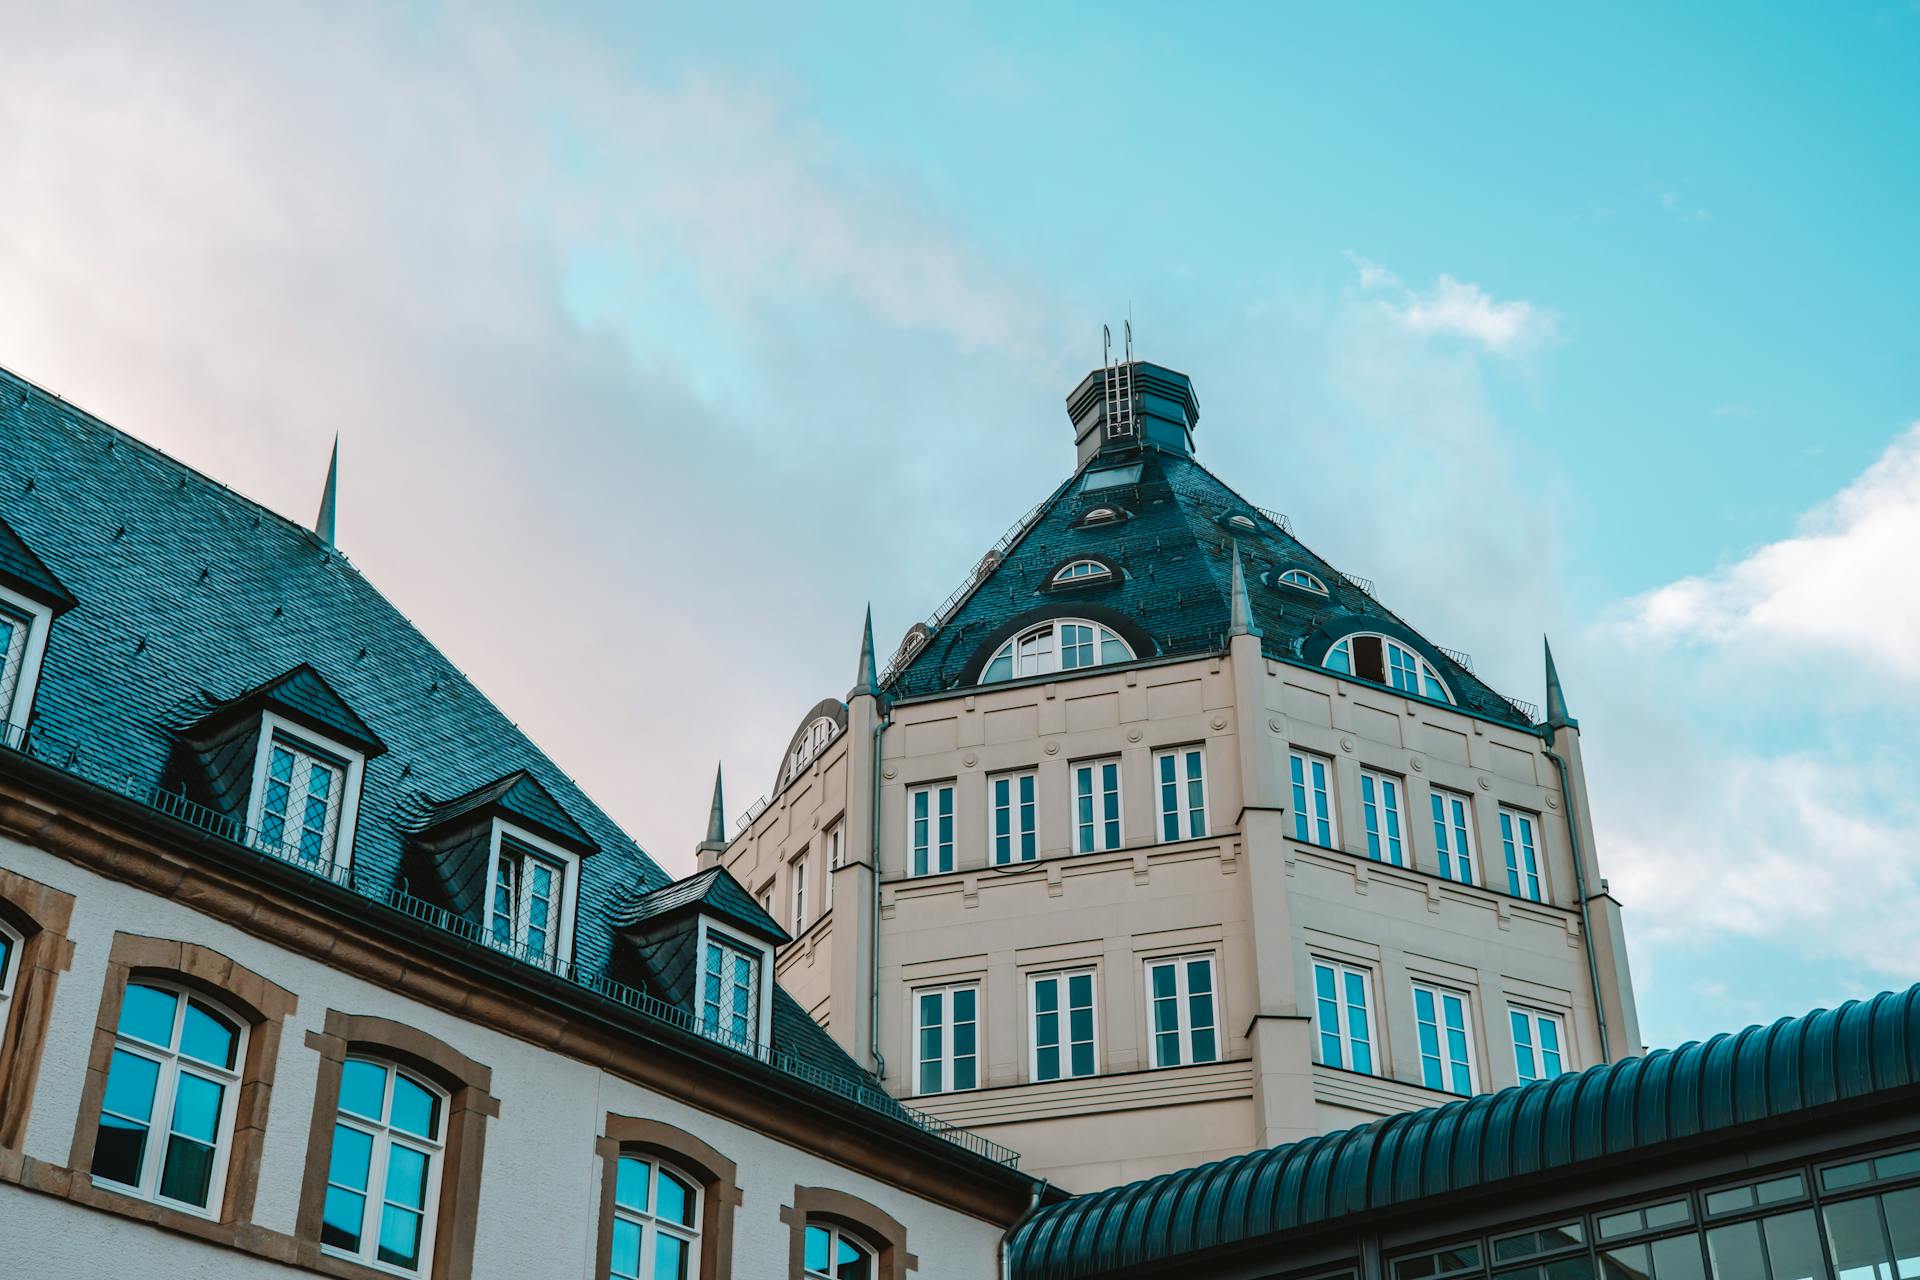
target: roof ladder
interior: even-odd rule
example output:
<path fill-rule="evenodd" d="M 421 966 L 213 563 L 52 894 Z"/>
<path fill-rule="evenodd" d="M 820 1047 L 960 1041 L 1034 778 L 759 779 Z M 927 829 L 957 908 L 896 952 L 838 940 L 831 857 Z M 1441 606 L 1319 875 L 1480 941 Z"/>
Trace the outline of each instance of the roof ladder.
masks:
<path fill-rule="evenodd" d="M 1134 405 L 1132 382 L 1133 363 L 1131 357 L 1131 327 L 1128 321 L 1126 328 L 1125 359 L 1117 363 L 1111 361 L 1110 344 L 1110 331 L 1103 326 L 1107 348 L 1107 362 L 1104 371 L 1105 423 L 1107 440 L 1131 439 L 1135 434 Z"/>

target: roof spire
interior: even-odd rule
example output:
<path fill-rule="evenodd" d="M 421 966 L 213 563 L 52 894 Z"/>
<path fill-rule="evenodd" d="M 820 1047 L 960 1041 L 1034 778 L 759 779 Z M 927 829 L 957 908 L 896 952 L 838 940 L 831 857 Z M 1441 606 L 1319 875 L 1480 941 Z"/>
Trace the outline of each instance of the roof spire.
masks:
<path fill-rule="evenodd" d="M 715 774 L 712 799 L 706 838 L 699 846 L 699 851 L 724 850 L 727 843 L 725 831 L 725 814 L 723 794 L 722 766 L 717 763 Z"/>
<path fill-rule="evenodd" d="M 1578 722 L 1568 713 L 1564 695 L 1549 643 L 1543 634 L 1543 645 L 1545 664 L 1546 694 L 1546 724 L 1549 730 L 1565 727 L 1578 729 Z"/>
<path fill-rule="evenodd" d="M 1240 550 L 1236 539 L 1232 544 L 1231 614 L 1229 636 L 1246 635 L 1258 638 L 1263 633 L 1253 619 Z"/>
<path fill-rule="evenodd" d="M 870 602 L 866 611 L 856 682 L 850 696 L 878 695 L 879 689 L 875 659 L 871 607 Z"/>
<path fill-rule="evenodd" d="M 314 531 L 327 546 L 335 547 L 335 520 L 339 439 L 337 432 L 331 457 L 319 510 L 314 525 Z"/>

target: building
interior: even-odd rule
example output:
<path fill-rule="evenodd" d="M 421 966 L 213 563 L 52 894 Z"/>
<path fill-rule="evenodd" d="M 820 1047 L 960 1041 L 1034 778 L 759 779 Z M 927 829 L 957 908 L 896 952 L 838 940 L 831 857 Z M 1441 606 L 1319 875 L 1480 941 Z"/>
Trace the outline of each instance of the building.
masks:
<path fill-rule="evenodd" d="M 985 555 L 959 589 L 878 668 L 869 620 L 851 692 L 820 699 L 779 753 L 774 785 L 730 838 L 718 804 L 701 865 L 729 869 L 794 937 L 775 959 L 780 980 L 851 1056 L 916 1106 L 1021 1151 L 1027 1168 L 1077 1192 L 1251 1151 L 1640 1052 L 1619 904 L 1609 894 L 1592 833 L 1578 731 L 1547 655 L 1545 717 L 1482 683 L 1466 656 L 1433 644 L 1294 536 L 1287 520 L 1246 500 L 1196 460 L 1197 394 L 1185 374 L 1132 359 L 1092 372 L 1066 400 L 1078 465 Z"/>
<path fill-rule="evenodd" d="M 893 1100 L 773 979 L 773 953 L 790 939 L 723 868 L 674 882 L 350 565 L 333 542 L 331 483 L 316 531 L 290 523 L 22 380 L 0 373 L 0 1226 L 10 1274 L 393 1277 L 794 1277 L 982 1280 L 996 1273 L 1002 1237 L 1043 1193 L 1006 1150 Z"/>
<path fill-rule="evenodd" d="M 1597 1280 L 1888 1280 L 1920 1274 L 1920 987 L 1632 1059 L 1138 1182 L 1042 1209 L 1016 1232 L 1010 1271 L 1015 1280 L 1306 1280 Z"/>

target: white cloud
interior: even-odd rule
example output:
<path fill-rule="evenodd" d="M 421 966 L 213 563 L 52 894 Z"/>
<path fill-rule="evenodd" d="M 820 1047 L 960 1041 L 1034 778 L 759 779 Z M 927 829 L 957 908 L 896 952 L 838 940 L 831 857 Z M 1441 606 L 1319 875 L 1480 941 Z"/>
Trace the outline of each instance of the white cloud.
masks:
<path fill-rule="evenodd" d="M 1553 340 L 1558 330 L 1555 315 L 1525 300 L 1496 301 L 1482 286 L 1442 273 L 1427 291 L 1408 288 L 1397 274 L 1382 265 L 1350 251 L 1346 255 L 1358 273 L 1362 289 L 1393 295 L 1378 304 L 1382 312 L 1406 329 L 1418 335 L 1456 337 L 1475 343 L 1497 355 L 1511 355 Z"/>
<path fill-rule="evenodd" d="M 1748 656 L 1841 656 L 1871 664 L 1875 672 L 1920 682 L 1920 576 L 1908 567 L 1914 548 L 1920 545 L 1920 423 L 1915 423 L 1889 445 L 1879 460 L 1836 496 L 1804 516 L 1795 535 L 1772 543 L 1713 573 L 1683 578 L 1632 601 L 1621 624 L 1627 635 L 1649 642 L 1706 644 L 1738 649 Z"/>

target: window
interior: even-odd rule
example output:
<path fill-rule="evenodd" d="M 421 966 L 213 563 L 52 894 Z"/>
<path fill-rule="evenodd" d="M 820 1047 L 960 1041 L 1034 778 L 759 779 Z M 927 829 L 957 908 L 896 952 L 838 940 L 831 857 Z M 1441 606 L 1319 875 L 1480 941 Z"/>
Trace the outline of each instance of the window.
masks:
<path fill-rule="evenodd" d="M 570 857 L 552 846 L 505 834 L 501 826 L 495 823 L 492 886 L 484 929 L 490 944 L 537 964 L 550 965 L 565 954 L 562 945 L 572 888 L 569 882 Z"/>
<path fill-rule="evenodd" d="M 807 867 L 804 849 L 789 865 L 792 914 L 792 932 L 797 936 L 805 930 L 807 922 Z"/>
<path fill-rule="evenodd" d="M 786 781 L 790 781 L 803 771 L 832 740 L 837 732 L 838 727 L 834 718 L 823 716 L 812 721 L 802 733 L 798 742 L 790 754 L 786 771 Z"/>
<path fill-rule="evenodd" d="M 1080 585 L 1113 577 L 1112 570 L 1108 565 L 1090 559 L 1079 559 L 1066 564 L 1054 573 L 1050 585 Z"/>
<path fill-rule="evenodd" d="M 738 1047 L 759 1045 L 765 1039 L 761 1035 L 763 998 L 761 971 L 765 958 L 763 953 L 706 926 L 702 921 L 700 1010 L 701 1024 L 707 1034 L 731 1041 Z"/>
<path fill-rule="evenodd" d="M 123 992 L 90 1170 L 95 1183 L 207 1216 L 218 1216 L 218 1189 L 223 1186 L 239 1086 L 245 1025 L 218 1007 L 180 989 L 149 982 L 129 983 Z"/>
<path fill-rule="evenodd" d="M 1234 513 L 1227 518 L 1227 523 L 1238 528 L 1252 530 L 1258 528 L 1255 520 L 1250 516 L 1243 513 Z"/>
<path fill-rule="evenodd" d="M 1442 876 L 1466 884 L 1476 883 L 1473 860 L 1472 818 L 1471 798 L 1436 788 L 1430 794 L 1436 858 Z"/>
<path fill-rule="evenodd" d="M 978 1081 L 978 987 L 972 984 L 916 991 L 914 997 L 916 1012 L 916 1093 L 925 1094 L 976 1088 Z"/>
<path fill-rule="evenodd" d="M 1434 666 L 1403 642 L 1378 634 L 1363 633 L 1344 637 L 1329 648 L 1323 661 L 1325 668 L 1391 687 L 1402 692 L 1450 703 L 1454 700 Z"/>
<path fill-rule="evenodd" d="M 3 921 L 0 921 L 0 1045 L 4 1045 L 10 1023 L 12 1000 L 23 939 Z"/>
<path fill-rule="evenodd" d="M 1920 1188 L 1910 1188 L 1828 1205 L 1822 1211 L 1832 1252 L 1834 1273 L 1843 1280 L 1889 1280 L 1893 1277 L 1912 1277 L 1920 1270 Z"/>
<path fill-rule="evenodd" d="M 1120 847 L 1122 836 L 1119 784 L 1120 765 L 1117 759 L 1074 763 L 1072 767 L 1075 825 L 1075 851 L 1081 853 L 1109 851 Z"/>
<path fill-rule="evenodd" d="M 1289 754 L 1293 804 L 1294 834 L 1296 839 L 1330 848 L 1337 847 L 1338 828 L 1331 801 L 1332 762 L 1322 757 L 1296 751 Z"/>
<path fill-rule="evenodd" d="M 877 1280 L 878 1275 L 873 1251 L 853 1235 L 837 1225 L 809 1221 L 805 1229 L 803 1275 L 808 1280 Z"/>
<path fill-rule="evenodd" d="M 0 586 L 0 745 L 19 746 L 28 720 L 54 610 Z"/>
<path fill-rule="evenodd" d="M 1135 655 L 1126 642 L 1102 624 L 1078 619 L 1057 619 L 1033 627 L 1003 644 L 986 665 L 980 678 L 981 683 L 1056 673 L 1133 660 Z"/>
<path fill-rule="evenodd" d="M 350 1057 L 343 1063 L 327 1178 L 321 1234 L 322 1250 L 406 1275 L 421 1273 L 432 1254 L 442 1163 L 445 1094 L 388 1062 Z"/>
<path fill-rule="evenodd" d="M 844 822 L 837 822 L 828 830 L 825 840 L 827 870 L 823 883 L 823 911 L 831 910 L 833 903 L 834 872 L 843 865 L 845 853 L 845 831 Z"/>
<path fill-rule="evenodd" d="M 1215 1014 L 1214 957 L 1210 954 L 1154 961 L 1147 964 L 1147 992 L 1149 1000 L 1154 1067 L 1165 1067 L 1215 1061 L 1219 1058 Z"/>
<path fill-rule="evenodd" d="M 1184 839 L 1205 837 L 1207 830 L 1203 748 L 1195 746 L 1156 753 L 1155 771 L 1161 840 L 1168 842 Z"/>
<path fill-rule="evenodd" d="M 1417 984 L 1413 987 L 1422 1080 L 1426 1087 L 1470 1096 L 1474 1091 L 1474 1075 L 1468 1031 L 1469 998 L 1466 994 L 1432 986 Z"/>
<path fill-rule="evenodd" d="M 989 781 L 989 801 L 990 860 L 995 865 L 1007 865 L 1017 861 L 1030 861 L 1037 857 L 1036 773 L 1028 771 L 994 776 Z"/>
<path fill-rule="evenodd" d="M 1360 775 L 1362 804 L 1368 856 L 1377 861 L 1385 861 L 1397 866 L 1406 866 L 1401 824 L 1401 779 L 1363 769 Z"/>
<path fill-rule="evenodd" d="M 1498 813 L 1509 889 L 1510 894 L 1537 902 L 1542 900 L 1542 890 L 1536 850 L 1535 821 L 1532 815 L 1502 807 Z"/>
<path fill-rule="evenodd" d="M 1036 1081 L 1092 1076 L 1097 1070 L 1094 999 L 1095 975 L 1092 970 L 1034 976 L 1030 983 L 1031 1040 L 1030 1077 Z"/>
<path fill-rule="evenodd" d="M 277 857 L 321 866 L 331 863 L 338 833 L 346 769 L 345 763 L 282 732 L 273 732 L 268 739 L 256 792 L 256 811 L 252 822 L 261 848 Z"/>
<path fill-rule="evenodd" d="M 698 1274 L 701 1212 L 701 1190 L 698 1182 L 648 1155 L 624 1154 L 617 1160 L 609 1280 L 684 1280 Z"/>
<path fill-rule="evenodd" d="M 910 849 L 910 873 L 915 876 L 954 871 L 954 787 L 951 782 L 913 788 L 909 794 Z"/>
<path fill-rule="evenodd" d="M 1509 1010 L 1518 1081 L 1522 1084 L 1559 1075 L 1567 1069 L 1563 1059 L 1564 1028 L 1559 1015 L 1514 1008 Z"/>
<path fill-rule="evenodd" d="M 1100 490 L 1133 485 L 1139 483 L 1142 473 L 1142 464 L 1136 463 L 1093 469 L 1086 472 L 1081 485 L 1081 492 L 1088 493 Z"/>
<path fill-rule="evenodd" d="M 1079 524 L 1084 527 L 1118 522 L 1124 518 L 1120 510 L 1111 506 L 1096 506 L 1085 512 L 1079 519 Z"/>
<path fill-rule="evenodd" d="M 1289 569 L 1278 574 L 1277 582 L 1324 596 L 1329 594 L 1325 584 L 1315 575 L 1302 569 Z"/>
<path fill-rule="evenodd" d="M 1316 959 L 1313 963 L 1316 1017 L 1321 1060 L 1324 1064 L 1373 1075 L 1373 1035 L 1369 997 L 1370 977 L 1364 970 L 1335 962 Z"/>

